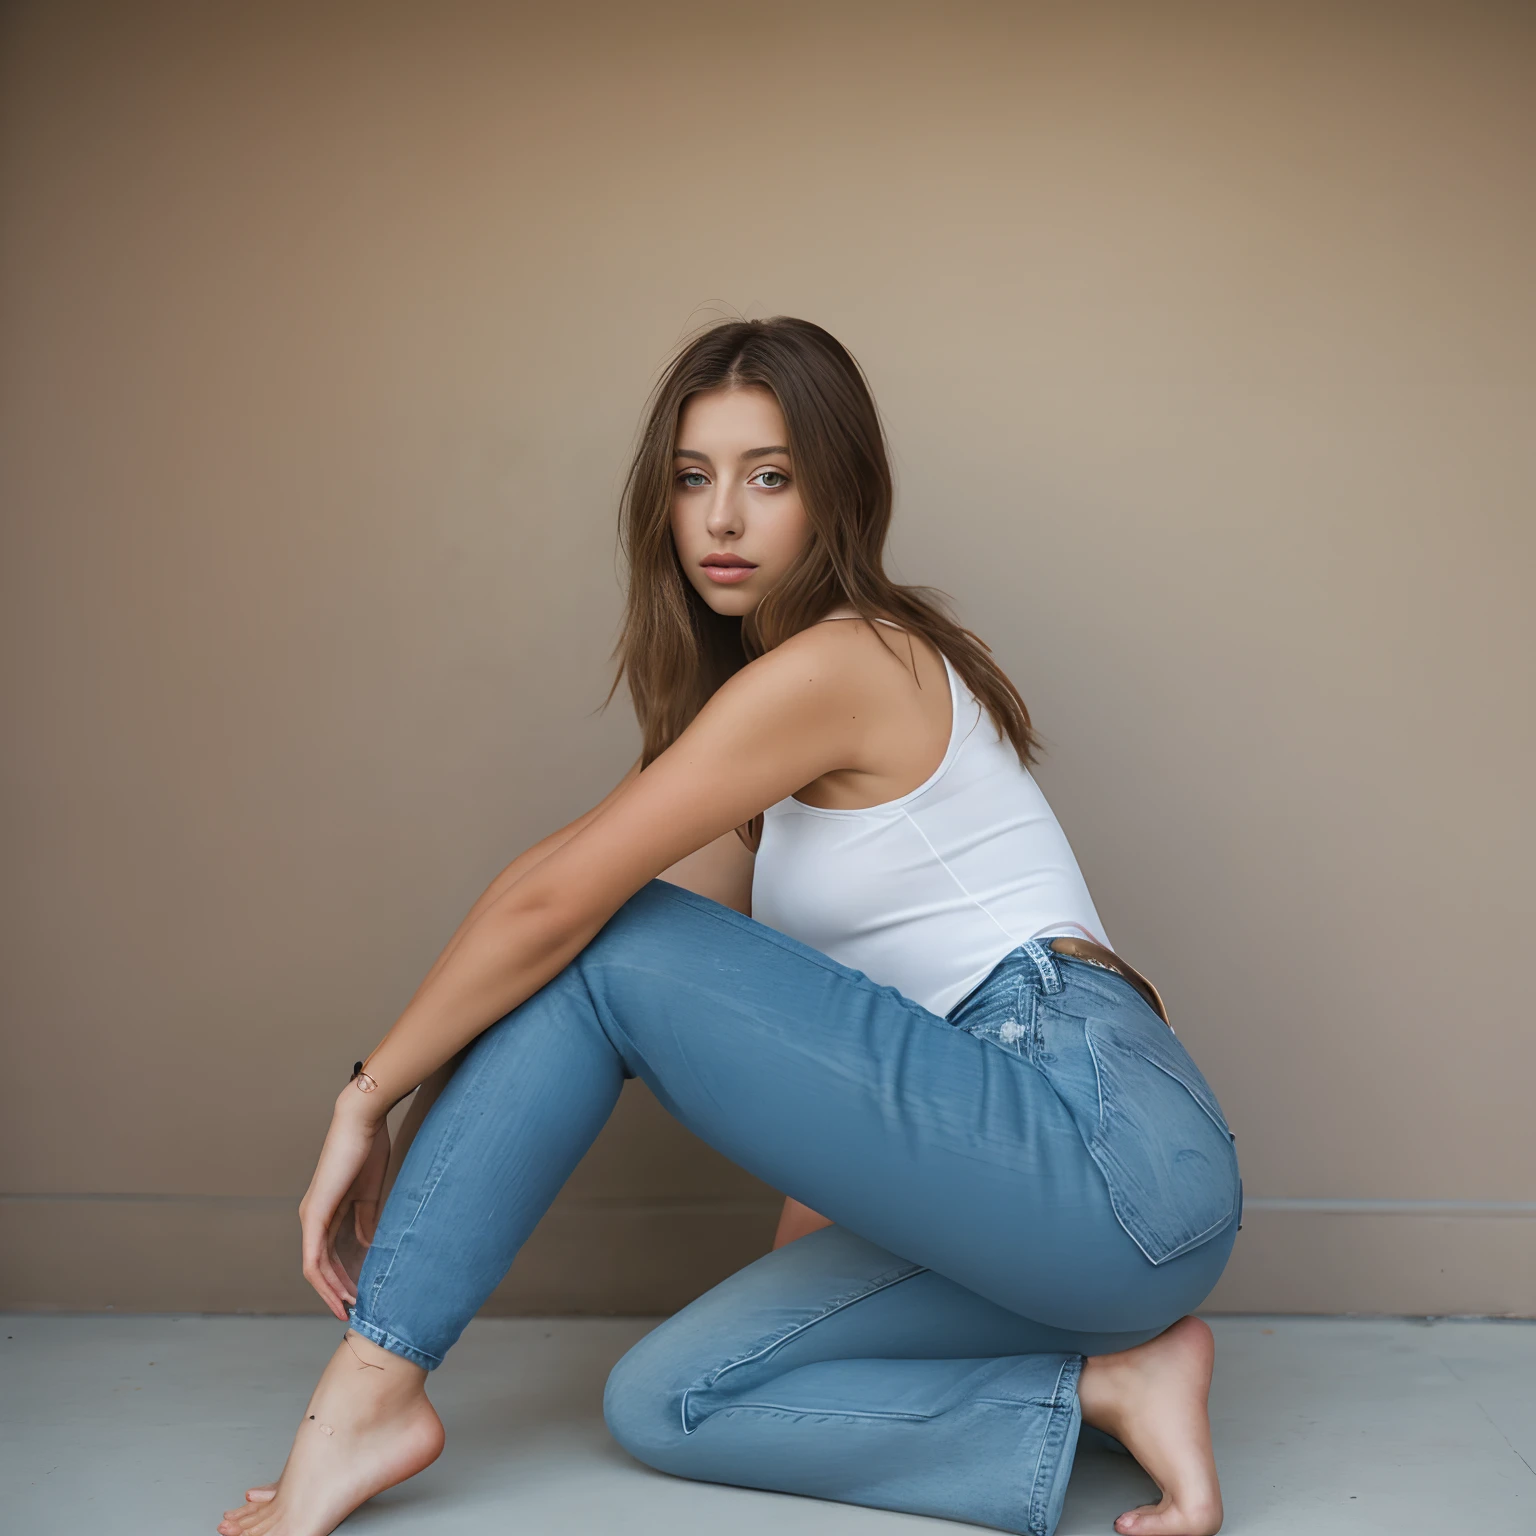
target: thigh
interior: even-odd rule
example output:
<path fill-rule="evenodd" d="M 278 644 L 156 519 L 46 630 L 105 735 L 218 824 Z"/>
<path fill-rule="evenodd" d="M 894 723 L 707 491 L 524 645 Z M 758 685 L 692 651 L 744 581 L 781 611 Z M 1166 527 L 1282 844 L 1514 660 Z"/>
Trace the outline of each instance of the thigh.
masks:
<path fill-rule="evenodd" d="M 631 899 L 573 965 L 628 1069 L 644 1078 L 675 1117 L 734 1161 L 872 1243 L 1005 1310 L 1053 1328 L 1098 1334 L 1158 1331 L 1203 1299 L 1226 1257 L 1219 1240 L 1157 1267 L 1148 1262 L 1116 1219 L 1104 1181 L 1064 1103 L 1035 1067 L 795 940 L 700 896 L 656 880 Z"/>
<path fill-rule="evenodd" d="M 1012 1312 L 945 1277 L 834 1225 L 777 1249 L 721 1282 L 665 1322 L 635 1348 L 668 1362 L 674 1385 L 683 1388 L 722 1383 L 727 1376 L 765 1368 L 776 1374 L 822 1360 L 858 1358 L 967 1359 L 1055 1352 L 1098 1354 L 1143 1343 L 1158 1330 L 1103 1331 L 1062 1328 Z"/>
<path fill-rule="evenodd" d="M 1005 1357 L 1067 1353 L 1088 1355 L 1133 1346 L 1154 1335 L 1158 1328 L 1115 1332 L 1063 1329 L 1009 1311 L 948 1279 L 835 1225 L 775 1250 L 710 1290 L 639 1341 L 613 1369 L 605 1396 L 605 1413 L 616 1438 L 647 1461 L 663 1454 L 679 1435 L 688 1435 L 711 1413 L 802 1367 L 833 1361 L 945 1360 L 961 1365 Z"/>
<path fill-rule="evenodd" d="M 640 1341 L 613 1370 L 603 1408 L 614 1439 L 639 1460 L 671 1475 L 821 1497 L 1020 1532 L 1053 1528 L 1079 1430 L 1075 1389 L 1083 1352 L 1141 1340 L 1064 1332 L 1014 1315 L 855 1235 L 833 1226 L 790 1244 L 727 1280 Z"/>

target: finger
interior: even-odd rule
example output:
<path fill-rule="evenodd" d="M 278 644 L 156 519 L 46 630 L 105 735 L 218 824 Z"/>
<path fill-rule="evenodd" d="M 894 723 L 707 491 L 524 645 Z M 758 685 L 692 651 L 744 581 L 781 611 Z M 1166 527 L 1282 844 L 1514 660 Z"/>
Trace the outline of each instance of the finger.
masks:
<path fill-rule="evenodd" d="M 379 1138 L 377 1128 L 372 1129 L 339 1116 L 333 1120 L 308 1190 L 300 1204 L 305 1277 L 339 1320 L 345 1320 L 347 1301 L 356 1299 L 354 1290 L 343 1269 L 337 1269 L 334 1251 L 335 1236 L 343 1220 L 351 1220 L 349 1194 Z"/>
<path fill-rule="evenodd" d="M 349 1306 L 355 1301 L 355 1289 L 344 1267 L 331 1246 L 327 1244 L 318 1255 L 319 1264 L 329 1286 L 343 1304 Z"/>
<path fill-rule="evenodd" d="M 338 1284 L 329 1262 L 329 1235 L 326 1229 L 318 1227 L 312 1217 L 306 1214 L 303 1221 L 301 1250 L 304 1276 L 338 1318 L 345 1320 L 345 1301 L 346 1287 Z"/>
<path fill-rule="evenodd" d="M 346 1307 L 331 1276 L 323 1263 L 323 1250 L 319 1241 L 307 1233 L 304 1246 L 303 1269 L 304 1277 L 320 1296 L 334 1316 L 343 1321 L 347 1320 Z"/>
<path fill-rule="evenodd" d="M 305 1273 L 306 1280 L 317 1293 L 331 1315 L 339 1321 L 348 1322 L 349 1317 L 345 1307 L 337 1295 L 333 1287 L 316 1272 L 306 1266 Z"/>
<path fill-rule="evenodd" d="M 303 1272 L 307 1281 L 316 1289 L 333 1313 L 337 1312 L 340 1302 L 334 1280 L 326 1263 L 327 1235 L 324 1229 L 317 1229 L 313 1222 L 306 1219 L 303 1226 L 302 1247 Z"/>
<path fill-rule="evenodd" d="M 324 1228 L 318 1229 L 306 1222 L 301 1248 L 303 1272 L 306 1279 L 322 1298 L 331 1312 L 340 1319 L 345 1320 L 347 1306 L 351 1299 L 351 1287 L 344 1275 L 338 1273 L 332 1257 L 330 1235 Z"/>
<path fill-rule="evenodd" d="M 322 1253 L 322 1258 L 330 1278 L 338 1293 L 349 1306 L 356 1301 L 355 1287 L 339 1252 L 338 1243 L 342 1230 L 352 1219 L 350 1210 L 345 1208 L 338 1215 L 327 1233 Z"/>
<path fill-rule="evenodd" d="M 346 1285 L 339 1281 L 327 1255 L 322 1251 L 316 1254 L 307 1273 L 311 1283 L 326 1303 L 332 1313 L 338 1320 L 347 1321 L 350 1299 Z"/>

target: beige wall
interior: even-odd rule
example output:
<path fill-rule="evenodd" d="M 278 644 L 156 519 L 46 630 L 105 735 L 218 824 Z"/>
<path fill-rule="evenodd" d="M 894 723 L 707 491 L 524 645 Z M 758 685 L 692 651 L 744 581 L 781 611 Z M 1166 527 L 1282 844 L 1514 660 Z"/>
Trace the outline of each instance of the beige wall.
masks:
<path fill-rule="evenodd" d="M 636 749 L 626 704 L 597 717 L 618 605 L 612 507 L 643 393 L 678 336 L 710 314 L 792 312 L 830 326 L 866 363 L 887 417 L 900 478 L 898 568 L 947 589 L 1020 684 L 1050 745 L 1042 773 L 1119 948 L 1156 978 L 1238 1128 L 1251 1214 L 1214 1307 L 1536 1313 L 1535 1046 L 1528 997 L 1532 846 L 1536 43 L 1529 6 L 880 4 L 863 5 L 10 6 L 5 23 L 0 223 L 5 779 L 2 1305 L 305 1309 L 293 1217 L 337 1083 L 399 1009 L 464 909 L 506 858 L 604 793 Z M 634 1087 L 499 1297 L 514 1310 L 672 1307 L 767 1245 L 772 1194 L 685 1137 Z"/>

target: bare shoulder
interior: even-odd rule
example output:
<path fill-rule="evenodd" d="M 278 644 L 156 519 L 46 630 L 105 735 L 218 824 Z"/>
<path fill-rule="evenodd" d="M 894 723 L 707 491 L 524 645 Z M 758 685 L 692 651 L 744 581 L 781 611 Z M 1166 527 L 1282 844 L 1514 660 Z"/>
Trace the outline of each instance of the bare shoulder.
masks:
<path fill-rule="evenodd" d="M 845 702 L 893 691 L 902 693 L 944 677 L 943 661 L 936 649 L 921 635 L 855 618 L 814 623 L 745 667 L 737 677 L 755 692 L 802 691 L 808 688 Z"/>
<path fill-rule="evenodd" d="M 820 622 L 793 638 L 788 645 L 805 645 L 828 675 L 835 673 L 845 685 L 869 700 L 885 700 L 900 708 L 924 692 L 947 697 L 945 662 L 937 648 L 924 635 L 897 626 L 856 618 Z"/>
<path fill-rule="evenodd" d="M 528 877 L 539 876 L 539 899 L 567 903 L 607 916 L 644 883 L 752 821 L 762 811 L 829 773 L 860 761 L 870 711 L 863 702 L 856 670 L 817 634 L 781 646 L 748 664 L 720 686 L 672 743 L 618 791 L 602 811 Z"/>
<path fill-rule="evenodd" d="M 716 693 L 715 700 L 781 712 L 836 710 L 860 696 L 869 662 L 858 647 L 829 632 L 848 627 L 840 624 L 822 624 L 809 627 L 745 665 Z"/>
<path fill-rule="evenodd" d="M 806 804 L 848 808 L 881 803 L 921 782 L 942 756 L 949 731 L 949 692 L 917 677 L 925 666 L 943 676 L 942 658 L 917 637 L 891 631 L 891 646 L 863 621 L 815 625 L 748 664 L 721 686 L 671 745 L 617 791 L 601 811 L 527 876 L 527 898 L 572 910 L 600 925 L 639 887 L 788 797 L 798 795 Z"/>
<path fill-rule="evenodd" d="M 744 750 L 749 750 L 764 731 L 809 740 L 843 736 L 869 694 L 869 659 L 824 632 L 841 626 L 828 624 L 800 632 L 749 662 L 715 690 L 688 729 L 696 734 L 723 733 L 739 738 Z"/>
<path fill-rule="evenodd" d="M 836 715 L 840 757 L 803 785 L 796 796 L 808 805 L 832 809 L 857 809 L 897 798 L 929 777 L 943 757 L 951 735 L 951 695 L 943 656 L 931 642 L 918 633 L 854 617 L 813 625 L 779 648 L 795 659 L 800 677 L 816 677 L 825 699 L 837 701 L 824 718 Z"/>

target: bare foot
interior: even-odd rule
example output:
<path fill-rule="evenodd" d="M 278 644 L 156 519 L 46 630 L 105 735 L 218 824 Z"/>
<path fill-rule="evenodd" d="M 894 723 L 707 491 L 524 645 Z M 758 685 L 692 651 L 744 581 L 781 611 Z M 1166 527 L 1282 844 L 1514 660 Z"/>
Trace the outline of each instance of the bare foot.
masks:
<path fill-rule="evenodd" d="M 424 1394 L 425 1372 L 410 1362 L 349 1332 L 326 1368 L 306 1410 L 281 1477 L 275 1485 L 249 1489 L 244 1506 L 226 1512 L 217 1528 L 222 1536 L 326 1536 L 365 1500 L 421 1471 L 439 1456 L 445 1439 L 441 1422 Z"/>
<path fill-rule="evenodd" d="M 1162 1491 L 1162 1501 L 1125 1512 L 1113 1524 L 1120 1536 L 1214 1536 L 1222 1524 L 1223 1510 L 1210 1434 L 1208 1399 L 1214 1361 L 1214 1340 L 1208 1325 L 1189 1315 L 1156 1338 L 1130 1350 L 1088 1358 L 1078 1385 L 1084 1421 L 1121 1441 Z"/>

